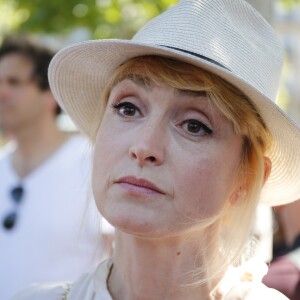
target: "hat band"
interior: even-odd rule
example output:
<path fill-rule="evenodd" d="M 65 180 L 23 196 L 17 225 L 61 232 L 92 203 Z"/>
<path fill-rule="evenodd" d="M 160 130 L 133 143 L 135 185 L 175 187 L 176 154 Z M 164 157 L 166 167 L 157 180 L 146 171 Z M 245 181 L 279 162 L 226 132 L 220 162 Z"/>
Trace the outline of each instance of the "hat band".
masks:
<path fill-rule="evenodd" d="M 174 47 L 163 45 L 158 45 L 160 46 L 168 48 L 182 52 L 192 55 L 207 61 L 212 63 L 229 71 L 232 72 L 231 70 L 218 62 L 205 56 L 199 54 L 186 50 Z"/>

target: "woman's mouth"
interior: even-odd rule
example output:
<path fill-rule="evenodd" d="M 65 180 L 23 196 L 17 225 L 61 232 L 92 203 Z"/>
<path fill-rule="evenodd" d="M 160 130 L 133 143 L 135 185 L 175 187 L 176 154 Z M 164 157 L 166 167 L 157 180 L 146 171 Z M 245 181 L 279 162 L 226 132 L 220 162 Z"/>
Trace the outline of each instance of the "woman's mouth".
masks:
<path fill-rule="evenodd" d="M 127 176 L 119 179 L 115 182 L 122 188 L 128 192 L 138 195 L 160 195 L 165 194 L 162 190 L 158 188 L 155 184 L 145 179 L 139 178 L 137 178 L 133 176 Z"/>

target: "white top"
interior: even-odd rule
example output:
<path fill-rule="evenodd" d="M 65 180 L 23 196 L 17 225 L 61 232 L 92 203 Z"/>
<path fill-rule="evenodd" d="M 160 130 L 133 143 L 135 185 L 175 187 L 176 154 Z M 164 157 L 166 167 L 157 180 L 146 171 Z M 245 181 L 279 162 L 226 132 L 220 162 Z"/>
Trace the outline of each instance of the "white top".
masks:
<path fill-rule="evenodd" d="M 94 271 L 81 277 L 81 278 L 72 284 L 64 283 L 58 283 L 41 285 L 37 285 L 30 287 L 16 295 L 10 300 L 96 300 L 112 300 L 107 287 L 107 281 L 112 265 L 112 261 L 109 259 L 100 264 Z M 261 274 L 261 270 L 251 270 L 255 272 L 250 274 L 249 264 L 246 268 L 230 268 L 214 292 L 214 296 L 211 297 L 212 300 L 288 300 L 284 295 L 273 289 L 268 288 L 262 284 L 259 278 Z M 257 266 L 254 263 L 249 263 L 253 266 Z"/>
<path fill-rule="evenodd" d="M 76 281 L 72 284 L 65 282 L 52 283 L 40 285 L 34 285 L 22 291 L 10 299 L 12 300 L 66 300 L 64 299 L 73 300 L 112 300 L 107 288 L 107 279 L 113 262 L 109 259 L 99 264 L 91 273 L 83 275 Z"/>
<path fill-rule="evenodd" d="M 298 248 L 288 253 L 287 256 L 300 271 L 300 249 L 298 246 Z"/>
<path fill-rule="evenodd" d="M 0 299 L 7 300 L 18 291 L 36 282 L 75 280 L 80 275 L 95 266 L 105 249 L 101 239 L 101 220 L 92 198 L 89 202 L 90 187 L 89 180 L 91 168 L 91 154 L 87 140 L 80 136 L 72 137 L 46 161 L 30 174 L 21 180 L 17 175 L 12 167 L 11 160 L 11 149 L 4 152 L 0 158 L 0 244 Z M 15 210 L 18 216 L 16 226 L 10 230 L 5 229 L 2 223 L 6 215 Z M 21 205 L 16 205 L 11 197 L 11 189 L 20 184 L 24 189 Z"/>

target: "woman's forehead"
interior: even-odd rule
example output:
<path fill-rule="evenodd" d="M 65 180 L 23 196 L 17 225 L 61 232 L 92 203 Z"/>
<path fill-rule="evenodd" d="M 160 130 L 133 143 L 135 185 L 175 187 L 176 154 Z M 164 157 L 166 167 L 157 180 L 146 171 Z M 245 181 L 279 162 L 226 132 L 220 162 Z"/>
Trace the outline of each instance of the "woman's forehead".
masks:
<path fill-rule="evenodd" d="M 190 98 L 191 100 L 200 98 L 210 99 L 209 94 L 204 90 L 192 90 L 181 88 L 177 88 L 172 86 L 165 83 L 160 83 L 160 84 L 146 80 L 142 80 L 144 79 L 142 77 L 134 78 L 129 77 L 125 77 L 114 86 L 112 90 L 113 93 L 120 90 L 125 92 L 126 91 L 131 88 L 141 88 L 141 89 L 146 91 L 147 92 L 153 91 L 155 89 L 170 89 L 174 95 L 175 96 L 179 98 L 183 97 L 186 98 Z"/>
<path fill-rule="evenodd" d="M 177 61 L 160 57 L 138 57 L 129 61 L 117 68 L 113 76 L 113 86 L 124 79 L 130 79 L 139 84 L 150 86 L 153 84 L 159 85 L 164 84 L 178 89 L 199 91 L 217 88 L 212 79 L 213 75 L 199 68 L 180 61 Z"/>
<path fill-rule="evenodd" d="M 116 86 L 121 84 L 121 87 L 125 83 L 131 83 L 139 86 L 147 90 L 151 90 L 155 87 L 169 87 L 174 88 L 174 92 L 178 95 L 180 96 L 201 97 L 208 97 L 208 93 L 201 83 L 200 82 L 198 87 L 196 87 L 192 88 L 187 86 L 185 87 L 178 87 L 177 85 L 167 81 L 162 78 L 161 78 L 160 82 L 158 78 L 151 78 L 147 76 L 140 74 L 125 74 L 121 79 L 117 81 L 113 88 Z"/>

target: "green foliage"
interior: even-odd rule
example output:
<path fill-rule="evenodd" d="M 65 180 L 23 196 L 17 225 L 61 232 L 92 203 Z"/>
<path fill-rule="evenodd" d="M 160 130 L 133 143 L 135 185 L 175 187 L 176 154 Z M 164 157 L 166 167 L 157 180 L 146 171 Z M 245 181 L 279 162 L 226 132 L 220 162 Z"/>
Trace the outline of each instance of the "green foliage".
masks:
<path fill-rule="evenodd" d="M 175 4 L 178 0 L 78 0 L 0 0 L 0 38 L 6 33 L 10 33 L 15 31 L 32 34 L 46 34 L 65 35 L 77 28 L 84 28 L 90 32 L 91 38 L 129 38 L 143 25 L 150 19 Z M 296 3 L 300 3 L 300 0 L 280 0 L 287 8 Z"/>
<path fill-rule="evenodd" d="M 300 2 L 300 0 L 281 0 L 282 3 L 288 8 L 292 7 L 294 4 L 299 4 Z"/>
<path fill-rule="evenodd" d="M 25 33 L 43 33 L 64 35 L 72 31 L 77 28 L 84 28 L 88 30 L 93 38 L 129 38 L 145 23 L 150 19 L 177 2 L 177 0 L 146 0 L 142 1 L 132 0 L 68 0 L 64 1 L 60 0 L 5 0 L 13 5 L 16 12 L 25 12 L 26 17 L 20 18 L 19 23 L 14 29 Z"/>

